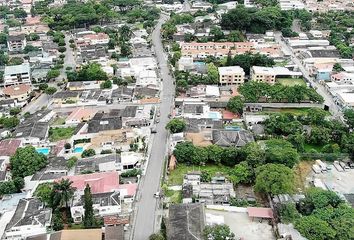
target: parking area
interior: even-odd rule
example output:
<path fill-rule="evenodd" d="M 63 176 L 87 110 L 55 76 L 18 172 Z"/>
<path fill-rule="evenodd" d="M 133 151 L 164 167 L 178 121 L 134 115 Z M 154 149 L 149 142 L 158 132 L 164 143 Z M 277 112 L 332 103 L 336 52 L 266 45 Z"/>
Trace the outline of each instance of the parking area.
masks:
<path fill-rule="evenodd" d="M 341 172 L 340 172 L 334 168 L 332 168 L 332 170 L 322 173 L 316 174 L 312 172 L 311 174 L 312 178 L 312 179 L 316 178 L 321 180 L 325 185 L 328 189 L 342 194 L 354 193 L 354 169 L 349 169 L 345 171 Z"/>
<path fill-rule="evenodd" d="M 231 212 L 206 209 L 205 212 L 216 216 L 222 216 L 224 219 L 224 223 L 230 227 L 231 231 L 235 234 L 236 238 L 234 239 L 255 240 L 271 240 L 275 239 L 273 233 L 272 228 L 267 219 L 260 222 L 258 219 L 253 220 L 248 216 L 247 212 Z"/>

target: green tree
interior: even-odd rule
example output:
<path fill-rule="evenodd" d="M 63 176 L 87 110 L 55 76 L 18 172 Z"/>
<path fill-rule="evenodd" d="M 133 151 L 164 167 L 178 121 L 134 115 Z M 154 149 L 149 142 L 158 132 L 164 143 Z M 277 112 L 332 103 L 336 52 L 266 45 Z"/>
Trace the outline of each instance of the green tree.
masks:
<path fill-rule="evenodd" d="M 190 142 L 183 142 L 177 144 L 173 152 L 173 153 L 176 158 L 178 162 L 183 163 L 191 163 L 192 159 L 194 156 L 196 151 L 196 147 Z"/>
<path fill-rule="evenodd" d="M 48 88 L 48 84 L 44 83 L 40 83 L 42 84 L 39 84 L 39 90 L 43 91 Z"/>
<path fill-rule="evenodd" d="M 30 45 L 26 45 L 23 51 L 27 54 L 27 53 L 32 52 L 40 51 L 41 50 L 37 47 Z"/>
<path fill-rule="evenodd" d="M 333 71 L 335 72 L 339 72 L 344 71 L 344 70 L 340 63 L 335 63 L 333 66 Z"/>
<path fill-rule="evenodd" d="M 224 225 L 220 225 L 206 226 L 203 231 L 203 235 L 205 240 L 234 240 L 235 238 L 235 236 L 227 225 L 223 224 Z"/>
<path fill-rule="evenodd" d="M 312 188 L 308 189 L 305 195 L 308 202 L 314 206 L 312 207 L 316 209 L 328 207 L 329 206 L 333 207 L 337 207 L 343 202 L 340 198 L 336 193 L 332 191 L 328 191 L 318 188 Z"/>
<path fill-rule="evenodd" d="M 20 57 L 13 57 L 9 59 L 8 64 L 8 65 L 12 66 L 16 65 L 20 65 L 25 61 Z"/>
<path fill-rule="evenodd" d="M 281 139 L 271 139 L 273 140 L 268 140 L 266 143 L 266 162 L 269 163 L 274 163 L 283 164 L 288 167 L 291 168 L 299 161 L 300 157 L 296 149 L 294 149 L 291 143 L 285 140 Z"/>
<path fill-rule="evenodd" d="M 2 32 L 0 34 L 0 44 L 7 44 L 8 35 L 6 33 Z"/>
<path fill-rule="evenodd" d="M 95 219 L 93 209 L 93 204 L 90 186 L 87 184 L 84 191 L 84 216 L 83 223 L 85 228 L 90 228 L 95 227 Z"/>
<path fill-rule="evenodd" d="M 4 182 L 0 182 L 0 196 L 4 195 L 5 194 L 11 194 L 16 193 L 17 190 L 15 185 L 13 181 L 2 181 Z"/>
<path fill-rule="evenodd" d="M 165 238 L 159 233 L 155 233 L 149 236 L 149 240 L 165 240 Z"/>
<path fill-rule="evenodd" d="M 327 114 L 327 112 L 321 109 L 317 108 L 314 108 L 309 111 L 307 116 L 310 123 L 316 125 L 321 125 L 325 122 L 325 118 Z"/>
<path fill-rule="evenodd" d="M 344 112 L 344 117 L 346 121 L 346 122 L 349 126 L 350 128 L 354 128 L 354 110 L 350 108 L 351 109 L 346 109 Z"/>
<path fill-rule="evenodd" d="M 211 83 L 215 84 L 218 83 L 219 79 L 219 77 L 218 68 L 212 63 L 208 63 L 207 66 L 207 73 L 209 78 L 211 82 Z"/>
<path fill-rule="evenodd" d="M 288 140 L 299 152 L 303 152 L 304 151 L 304 147 L 305 141 L 306 139 L 304 135 L 300 133 L 294 133 L 296 134 L 291 134 L 288 136 Z"/>
<path fill-rule="evenodd" d="M 96 153 L 94 149 L 87 149 L 83 151 L 81 155 L 82 158 L 85 158 L 90 157 L 96 155 Z"/>
<path fill-rule="evenodd" d="M 13 13 L 16 18 L 26 18 L 27 16 L 27 15 L 26 11 L 22 8 L 17 8 L 13 10 Z"/>
<path fill-rule="evenodd" d="M 233 113 L 242 114 L 244 105 L 244 101 L 242 97 L 240 96 L 237 96 L 230 98 L 227 104 L 227 109 Z"/>
<path fill-rule="evenodd" d="M 49 95 L 53 95 L 56 91 L 57 93 L 57 89 L 54 87 L 49 87 L 45 89 L 44 92 Z"/>
<path fill-rule="evenodd" d="M 279 214 L 282 222 L 285 223 L 289 223 L 293 222 L 301 217 L 301 216 L 297 210 L 295 204 L 291 203 L 287 203 L 289 204 L 284 204 L 280 205 L 279 210 Z"/>
<path fill-rule="evenodd" d="M 248 143 L 245 147 L 242 148 L 242 155 L 244 155 L 245 161 L 253 168 L 255 168 L 265 163 L 265 151 L 259 144 L 255 142 L 250 142 L 252 143 Z"/>
<path fill-rule="evenodd" d="M 245 184 L 249 184 L 253 181 L 254 175 L 253 170 L 248 164 L 246 161 L 243 161 L 238 164 L 235 165 L 234 169 L 230 171 L 229 176 L 231 180 L 234 184 L 240 184 L 238 183 Z"/>
<path fill-rule="evenodd" d="M 245 40 L 245 38 L 242 33 L 238 30 L 235 30 L 231 31 L 227 37 L 227 40 L 233 42 L 244 42 Z"/>
<path fill-rule="evenodd" d="M 52 226 L 54 231 L 59 231 L 63 229 L 64 229 L 63 216 L 62 218 L 61 212 L 57 209 L 56 211 L 55 209 L 53 216 L 53 220 L 52 220 L 53 222 Z"/>
<path fill-rule="evenodd" d="M 13 107 L 15 108 L 11 108 L 9 112 L 11 116 L 15 116 L 19 114 L 21 111 L 22 110 L 18 107 Z"/>
<path fill-rule="evenodd" d="M 67 211 L 69 208 L 69 202 L 72 198 L 74 194 L 75 189 L 71 186 L 73 182 L 68 179 L 62 179 L 59 181 L 55 181 L 53 185 L 53 191 L 52 191 L 50 196 L 52 205 L 52 208 L 55 209 L 58 207 L 65 207 Z"/>
<path fill-rule="evenodd" d="M 310 135 L 308 138 L 308 142 L 317 145 L 321 145 L 329 143 L 331 140 L 331 130 L 327 128 L 321 127 L 313 126 L 311 130 Z"/>
<path fill-rule="evenodd" d="M 184 131 L 186 127 L 186 124 L 184 120 L 180 119 L 176 119 L 178 118 L 170 120 L 166 126 L 166 129 L 170 131 L 172 133 L 179 133 Z"/>
<path fill-rule="evenodd" d="M 0 66 L 3 66 L 7 64 L 9 59 L 7 54 L 4 54 L 6 53 L 2 50 L 0 50 Z"/>
<path fill-rule="evenodd" d="M 81 70 L 77 73 L 76 80 L 81 81 L 95 81 L 102 80 L 104 81 L 108 79 L 108 77 L 106 73 L 102 70 L 101 66 L 97 63 L 90 63 L 88 64 L 83 66 Z"/>
<path fill-rule="evenodd" d="M 112 87 L 112 81 L 111 80 L 107 80 L 105 81 L 100 84 L 100 88 L 103 89 L 111 89 Z"/>
<path fill-rule="evenodd" d="M 46 76 L 47 80 L 51 80 L 57 78 L 60 74 L 60 70 L 54 69 L 50 69 L 52 70 L 49 70 Z"/>
<path fill-rule="evenodd" d="M 4 127 L 8 129 L 10 129 L 16 127 L 20 122 L 20 121 L 17 117 L 13 116 L 14 117 L 1 117 L 0 120 L 0 124 Z"/>
<path fill-rule="evenodd" d="M 38 153 L 34 147 L 32 146 L 27 146 L 23 148 L 18 148 L 15 153 L 10 159 L 11 170 L 13 178 L 14 177 L 25 177 L 33 174 L 46 166 L 47 163 L 47 159 L 45 155 Z"/>
<path fill-rule="evenodd" d="M 275 164 L 269 163 L 264 165 L 257 168 L 256 171 L 255 190 L 259 192 L 268 193 L 272 195 L 276 195 L 280 194 L 291 193 L 294 189 L 294 175 L 293 171 L 289 168 L 281 164 Z"/>
<path fill-rule="evenodd" d="M 46 206 L 50 206 L 52 205 L 51 200 L 51 196 L 50 198 L 53 188 L 53 184 L 51 183 L 43 183 L 39 184 L 35 191 L 34 195 L 43 202 Z"/>
<path fill-rule="evenodd" d="M 305 237 L 310 240 L 329 239 L 335 239 L 335 231 L 331 228 L 327 222 L 319 219 L 314 216 L 305 216 L 296 221 L 295 224 L 296 229 L 301 233 L 301 235 Z"/>
<path fill-rule="evenodd" d="M 71 157 L 67 160 L 66 165 L 68 169 L 72 169 L 76 164 L 78 160 L 77 157 L 73 156 L 74 157 Z"/>

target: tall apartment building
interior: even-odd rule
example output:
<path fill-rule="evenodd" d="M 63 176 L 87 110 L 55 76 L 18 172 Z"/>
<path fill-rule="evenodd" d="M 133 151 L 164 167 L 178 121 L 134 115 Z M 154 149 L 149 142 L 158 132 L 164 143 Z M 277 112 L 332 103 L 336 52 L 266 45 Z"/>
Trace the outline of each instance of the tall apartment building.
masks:
<path fill-rule="evenodd" d="M 4 72 L 4 86 L 14 85 L 21 84 L 31 84 L 31 78 L 30 67 L 29 63 L 24 63 L 20 65 L 10 66 L 6 66 Z"/>
<path fill-rule="evenodd" d="M 276 73 L 272 67 L 268 67 L 252 66 L 250 74 L 251 80 L 255 81 L 268 83 L 270 84 L 274 84 L 275 82 L 276 77 Z"/>
<path fill-rule="evenodd" d="M 219 72 L 219 83 L 222 85 L 240 85 L 244 83 L 245 72 L 244 71 L 240 66 L 230 66 L 228 67 L 220 67 L 218 68 Z"/>

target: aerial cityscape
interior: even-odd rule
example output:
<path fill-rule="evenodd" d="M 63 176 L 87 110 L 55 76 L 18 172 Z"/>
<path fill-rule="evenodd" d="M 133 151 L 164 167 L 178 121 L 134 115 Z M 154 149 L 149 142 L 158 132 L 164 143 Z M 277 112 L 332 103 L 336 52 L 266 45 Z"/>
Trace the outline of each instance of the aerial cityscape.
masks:
<path fill-rule="evenodd" d="M 0 0 L 0 239 L 27 240 L 354 240 L 354 0 L 37 0 Z"/>

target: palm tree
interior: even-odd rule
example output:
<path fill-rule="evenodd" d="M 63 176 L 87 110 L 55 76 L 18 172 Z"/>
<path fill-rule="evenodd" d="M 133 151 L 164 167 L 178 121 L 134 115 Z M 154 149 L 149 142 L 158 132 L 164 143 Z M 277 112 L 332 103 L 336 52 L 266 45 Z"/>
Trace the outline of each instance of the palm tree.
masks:
<path fill-rule="evenodd" d="M 52 202 L 53 208 L 55 208 L 59 206 L 62 207 L 65 205 L 65 208 L 68 209 L 69 207 L 69 203 L 68 205 L 69 200 L 73 197 L 75 189 L 71 185 L 72 183 L 73 182 L 68 179 L 63 179 L 58 182 L 54 182 L 52 196 Z"/>

